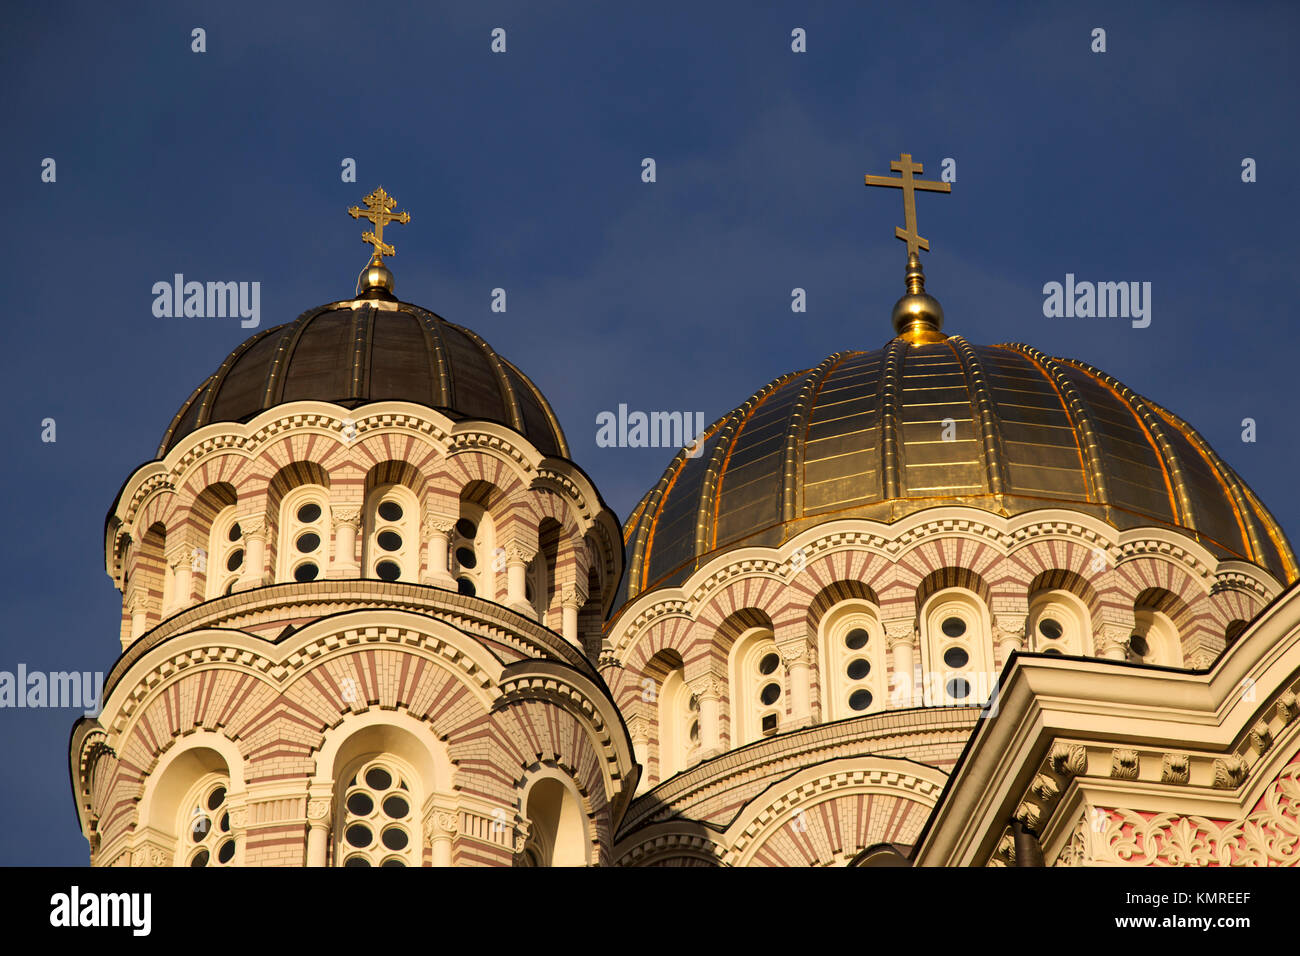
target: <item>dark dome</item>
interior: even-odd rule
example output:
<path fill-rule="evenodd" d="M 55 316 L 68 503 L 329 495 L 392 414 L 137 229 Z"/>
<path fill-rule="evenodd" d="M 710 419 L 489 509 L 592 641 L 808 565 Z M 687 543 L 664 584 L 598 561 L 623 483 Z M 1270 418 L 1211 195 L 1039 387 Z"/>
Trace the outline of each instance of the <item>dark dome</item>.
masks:
<path fill-rule="evenodd" d="M 568 458 L 568 446 L 552 409 L 534 383 L 475 334 L 421 308 L 402 302 L 340 302 L 307 311 L 290 323 L 261 331 L 237 347 L 213 374 L 198 387 L 173 418 L 158 449 L 159 458 L 186 435 L 212 422 L 243 422 L 276 405 L 299 400 L 327 401 L 349 408 L 386 400 L 408 401 L 437 409 L 455 419 L 481 419 L 502 423 L 523 435 L 543 454 Z"/>
<path fill-rule="evenodd" d="M 912 345 L 900 337 L 877 351 L 836 353 L 817 368 L 780 377 L 704 432 L 702 453 L 692 459 L 681 452 L 624 526 L 628 557 L 628 599 L 657 586 L 677 584 L 719 552 L 746 546 L 776 546 L 810 526 L 841 517 L 865 517 L 888 523 L 930 507 L 961 504 L 1008 516 L 1054 506 L 1093 515 L 1120 529 L 1151 525 L 1176 527 L 1218 555 L 1254 562 L 1286 584 L 1297 577 L 1295 556 L 1276 522 L 1248 487 L 1186 422 L 1082 362 L 1052 358 L 1024 345 L 975 346 L 953 335 L 940 342 Z"/>

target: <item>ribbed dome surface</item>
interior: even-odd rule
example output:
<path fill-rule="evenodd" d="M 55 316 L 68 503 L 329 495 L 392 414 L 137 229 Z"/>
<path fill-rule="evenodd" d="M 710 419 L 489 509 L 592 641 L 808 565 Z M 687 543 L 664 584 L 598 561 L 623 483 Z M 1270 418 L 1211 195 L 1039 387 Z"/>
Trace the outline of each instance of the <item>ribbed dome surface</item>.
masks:
<path fill-rule="evenodd" d="M 781 377 L 706 430 L 698 457 L 678 456 L 628 520 L 624 530 L 628 554 L 628 598 L 661 585 L 677 584 L 720 550 L 753 545 L 776 546 L 811 525 L 850 515 L 888 522 L 927 508 L 958 503 L 1006 516 L 1057 506 L 1097 516 L 1120 529 L 1148 525 L 1176 526 L 1219 555 L 1253 561 L 1286 583 L 1297 578 L 1295 556 L 1276 522 L 1246 485 L 1186 423 L 1100 371 L 1080 362 L 1051 358 L 1026 345 L 975 346 L 954 335 L 943 342 L 915 346 L 896 338 L 880 351 L 836 353 L 816 368 Z"/>
<path fill-rule="evenodd" d="M 212 376 L 203 382 L 176 414 L 159 447 L 159 458 L 184 436 L 212 422 L 242 422 L 271 407 L 296 400 L 326 400 L 349 408 L 383 400 L 403 400 L 439 409 L 454 419 L 482 419 L 505 424 L 526 437 L 543 454 L 568 457 L 568 446 L 553 411 L 537 387 L 477 335 L 417 306 L 398 302 L 354 304 L 343 301 L 305 312 L 293 322 L 259 332 L 235 349 Z"/>

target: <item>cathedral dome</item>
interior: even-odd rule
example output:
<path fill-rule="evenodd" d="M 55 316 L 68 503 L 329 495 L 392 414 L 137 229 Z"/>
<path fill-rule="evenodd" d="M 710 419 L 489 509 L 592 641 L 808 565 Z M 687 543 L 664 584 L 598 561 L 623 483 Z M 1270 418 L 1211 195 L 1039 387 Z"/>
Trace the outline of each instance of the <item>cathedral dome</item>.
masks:
<path fill-rule="evenodd" d="M 212 422 L 242 422 L 275 405 L 300 400 L 328 401 L 350 409 L 384 400 L 408 401 L 440 410 L 454 419 L 480 419 L 503 423 L 523 435 L 543 454 L 568 457 L 568 448 L 557 418 L 542 393 L 517 367 L 497 354 L 480 336 L 409 303 L 376 299 L 334 303 L 307 311 L 292 322 L 260 332 L 238 346 L 183 404 L 167 429 L 158 450 L 160 458 L 184 436 Z"/>
<path fill-rule="evenodd" d="M 1150 525 L 1175 527 L 1221 557 L 1252 561 L 1286 583 L 1297 577 L 1295 556 L 1276 522 L 1245 483 L 1186 422 L 1083 362 L 1050 357 L 1024 344 L 974 346 L 961 337 L 935 335 L 938 341 L 895 339 L 881 350 L 835 353 L 815 368 L 782 376 L 704 431 L 695 457 L 681 452 L 630 516 L 624 530 L 628 556 L 628 599 L 658 586 L 679 584 L 716 553 L 747 546 L 777 546 L 810 526 L 846 516 L 889 522 L 937 505 L 964 505 L 1007 516 L 1053 507 L 1094 515 L 1121 529 Z"/>

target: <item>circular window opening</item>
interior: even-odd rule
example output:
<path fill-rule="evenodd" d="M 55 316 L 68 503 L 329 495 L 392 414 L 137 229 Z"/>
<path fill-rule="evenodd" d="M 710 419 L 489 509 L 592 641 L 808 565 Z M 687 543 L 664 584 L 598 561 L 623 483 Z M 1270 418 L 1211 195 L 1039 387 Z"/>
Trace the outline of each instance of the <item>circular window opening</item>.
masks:
<path fill-rule="evenodd" d="M 344 864 L 345 867 L 370 867 L 371 863 L 363 857 L 355 856 L 346 860 Z"/>
<path fill-rule="evenodd" d="M 313 532 L 306 532 L 298 537 L 296 544 L 297 549 L 302 553 L 306 554 L 314 552 L 319 548 L 321 541 L 320 536 Z"/>
<path fill-rule="evenodd" d="M 967 630 L 965 621 L 955 616 L 944 619 L 941 625 L 941 629 L 944 634 L 951 638 L 961 637 Z"/>
<path fill-rule="evenodd" d="M 470 596 L 475 596 L 476 592 L 476 588 L 471 580 L 465 577 L 457 578 L 457 589 L 459 594 Z"/>
<path fill-rule="evenodd" d="M 402 819 L 406 817 L 409 811 L 409 805 L 405 799 L 396 795 L 387 797 L 383 804 L 384 812 L 390 817 L 394 819 Z"/>
<path fill-rule="evenodd" d="M 372 833 L 370 829 L 363 824 L 353 824 L 347 828 L 345 838 L 349 845 L 359 848 L 364 848 L 370 845 L 372 841 Z"/>
<path fill-rule="evenodd" d="M 321 517 L 322 511 L 319 505 L 315 503 L 308 503 L 300 507 L 297 513 L 297 520 L 303 523 L 313 523 Z"/>
<path fill-rule="evenodd" d="M 373 767 L 365 774 L 365 783 L 370 787 L 376 790 L 385 790 L 392 786 L 393 781 L 392 776 L 389 772 L 381 767 Z"/>
<path fill-rule="evenodd" d="M 228 571 L 236 571 L 242 566 L 244 558 L 244 551 L 241 549 L 237 549 L 229 555 L 227 562 L 227 567 Z"/>
<path fill-rule="evenodd" d="M 226 789 L 219 786 L 210 793 L 207 803 L 208 809 L 214 811 L 218 809 L 224 801 L 226 796 Z"/>
<path fill-rule="evenodd" d="M 231 526 L 228 535 L 229 540 L 233 542 L 239 540 L 242 535 L 242 530 L 239 524 L 237 522 Z"/>
<path fill-rule="evenodd" d="M 220 822 L 220 830 L 223 832 L 230 832 L 230 824 L 229 813 L 224 813 Z"/>
<path fill-rule="evenodd" d="M 394 868 L 392 867 L 402 868 L 407 865 L 400 859 L 390 858 L 381 863 L 381 867 Z"/>
<path fill-rule="evenodd" d="M 855 659 L 848 664 L 847 669 L 848 677 L 853 680 L 859 680 L 865 678 L 870 671 L 870 663 L 864 659 Z"/>
<path fill-rule="evenodd" d="M 400 576 L 401 572 L 400 566 L 392 561 L 381 561 L 376 567 L 376 573 L 379 578 L 387 582 L 392 582 L 397 581 Z"/>
<path fill-rule="evenodd" d="M 857 650 L 862 648 L 868 643 L 870 636 L 868 632 L 862 628 L 855 628 L 848 632 L 845 639 L 845 643 L 848 648 L 852 650 Z"/>
<path fill-rule="evenodd" d="M 1058 656 L 1063 656 L 1062 652 L 1057 648 L 1051 647 L 1044 650 L 1043 654 Z"/>
<path fill-rule="evenodd" d="M 1131 651 L 1138 656 L 1144 658 L 1148 656 L 1150 652 L 1149 645 L 1145 638 L 1137 634 L 1133 634 L 1130 639 L 1129 646 Z"/>
<path fill-rule="evenodd" d="M 1045 638 L 1052 640 L 1059 639 L 1063 633 L 1063 627 L 1059 622 L 1051 618 L 1044 618 L 1038 622 L 1038 632 Z"/>
<path fill-rule="evenodd" d="M 210 857 L 209 853 L 206 849 L 200 851 L 190 860 L 190 867 L 207 867 Z"/>
<path fill-rule="evenodd" d="M 212 824 L 210 818 L 205 815 L 199 815 L 194 817 L 191 825 L 191 835 L 193 842 L 201 842 L 207 836 L 211 829 Z"/>
<path fill-rule="evenodd" d="M 398 502 L 394 501 L 383 501 L 378 508 L 378 513 L 381 518 L 388 521 L 397 521 L 401 519 L 403 515 L 403 510 Z"/>
<path fill-rule="evenodd" d="M 849 699 L 849 705 L 852 710 L 857 711 L 863 711 L 870 707 L 873 699 L 871 693 L 865 689 L 861 689 L 854 692 Z"/>
<path fill-rule="evenodd" d="M 404 849 L 409 842 L 409 838 L 406 832 L 400 827 L 391 827 L 383 831 L 381 839 L 384 846 L 388 849 L 396 851 Z"/>
<path fill-rule="evenodd" d="M 461 547 L 456 550 L 455 555 L 456 560 L 459 566 L 468 569 L 472 569 L 476 567 L 477 561 L 476 556 L 472 548 Z"/>
<path fill-rule="evenodd" d="M 770 705 L 776 702 L 781 693 L 781 689 L 779 685 L 775 683 L 769 683 L 762 688 L 760 695 L 761 702 L 765 705 Z"/>
<path fill-rule="evenodd" d="M 318 575 L 319 571 L 315 563 L 307 562 L 295 568 L 294 575 L 295 580 L 299 582 L 309 582 L 315 580 Z"/>
<path fill-rule="evenodd" d="M 226 840 L 218 849 L 217 857 L 219 862 L 223 864 L 228 864 L 233 858 L 235 854 L 235 840 Z"/>
<path fill-rule="evenodd" d="M 382 531 L 377 537 L 377 542 L 384 551 L 394 552 L 398 550 L 402 547 L 402 538 L 398 533 L 391 531 Z"/>
<path fill-rule="evenodd" d="M 373 801 L 369 795 L 361 792 L 351 794 L 347 799 L 346 804 L 347 811 L 358 816 L 367 816 L 373 811 L 374 805 Z"/>
<path fill-rule="evenodd" d="M 462 518 L 457 521 L 455 528 L 457 533 L 463 537 L 471 540 L 475 537 L 477 530 L 477 525 L 471 520 L 466 518 Z"/>
<path fill-rule="evenodd" d="M 776 670 L 780 663 L 779 656 L 775 653 L 768 653 L 762 657 L 759 663 L 758 668 L 761 674 L 766 675 L 771 674 Z"/>
<path fill-rule="evenodd" d="M 966 650 L 960 647 L 950 647 L 944 654 L 943 660 L 946 665 L 951 668 L 960 668 L 965 666 L 969 661 L 969 655 Z"/>
<path fill-rule="evenodd" d="M 946 684 L 948 695 L 955 699 L 964 699 L 970 695 L 970 684 L 963 678 L 954 678 Z"/>

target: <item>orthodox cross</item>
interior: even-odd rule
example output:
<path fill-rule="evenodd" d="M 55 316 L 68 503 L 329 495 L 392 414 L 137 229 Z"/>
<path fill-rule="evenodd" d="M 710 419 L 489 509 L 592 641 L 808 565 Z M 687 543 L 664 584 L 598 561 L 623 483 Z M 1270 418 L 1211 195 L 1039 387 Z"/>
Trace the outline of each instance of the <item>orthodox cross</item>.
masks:
<path fill-rule="evenodd" d="M 362 240 L 374 246 L 374 257 L 377 261 L 384 255 L 395 255 L 395 248 L 383 241 L 383 227 L 392 222 L 403 224 L 410 223 L 409 212 L 393 213 L 392 209 L 396 206 L 396 201 L 381 186 L 362 200 L 368 208 L 364 210 L 354 205 L 347 210 L 353 219 L 364 217 L 374 225 L 374 231 L 363 232 Z"/>
<path fill-rule="evenodd" d="M 865 185 L 902 188 L 903 192 L 906 229 L 896 226 L 896 237 L 907 242 L 909 257 L 918 253 L 918 249 L 929 251 L 929 241 L 918 235 L 914 191 L 919 190 L 951 193 L 951 183 L 914 179 L 912 174 L 924 172 L 922 164 L 912 162 L 911 154 L 901 153 L 899 160 L 890 161 L 891 170 L 901 173 L 901 177 L 865 175 Z"/>

